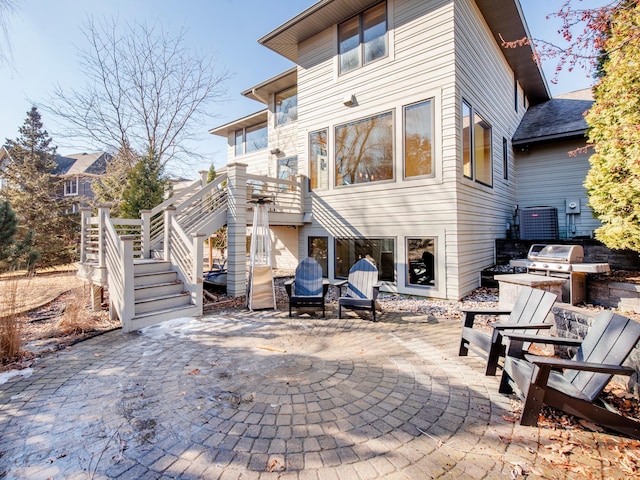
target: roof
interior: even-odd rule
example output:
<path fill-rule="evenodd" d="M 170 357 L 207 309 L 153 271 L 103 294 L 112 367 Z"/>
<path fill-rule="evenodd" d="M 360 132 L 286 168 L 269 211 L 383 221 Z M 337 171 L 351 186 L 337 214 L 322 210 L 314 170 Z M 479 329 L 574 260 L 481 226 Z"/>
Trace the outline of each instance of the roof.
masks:
<path fill-rule="evenodd" d="M 104 152 L 98 152 L 94 153 L 82 153 L 66 155 L 65 156 L 59 155 L 55 156 L 56 167 L 52 173 L 56 175 L 100 175 L 106 173 L 106 163 L 109 156 Z"/>
<path fill-rule="evenodd" d="M 298 45 L 311 37 L 375 4 L 379 0 L 321 0 L 259 39 L 259 43 L 298 64 Z M 501 44 L 500 36 L 507 40 L 516 40 L 531 36 L 518 0 L 475 0 L 497 43 Z M 531 104 L 537 104 L 550 98 L 547 82 L 539 65 L 534 60 L 534 47 L 529 45 L 516 48 L 504 48 L 503 53 L 507 61 L 519 80 L 527 95 Z"/>
<path fill-rule="evenodd" d="M 552 99 L 529 108 L 514 135 L 512 140 L 513 146 L 541 142 L 552 140 L 577 137 L 583 137 L 588 127 L 583 114 L 590 109 L 593 103 L 593 97 L 591 89 L 585 89 L 558 96 Z"/>
<path fill-rule="evenodd" d="M 209 132 L 211 134 L 226 137 L 231 133 L 237 130 L 248 127 L 254 126 L 260 123 L 267 121 L 268 115 L 267 108 L 228 123 L 220 126 L 212 128 Z"/>
<path fill-rule="evenodd" d="M 280 92 L 286 89 L 297 85 L 297 67 L 292 68 L 273 77 L 261 83 L 242 92 L 241 94 L 246 97 L 268 105 L 268 101 L 269 95 Z"/>

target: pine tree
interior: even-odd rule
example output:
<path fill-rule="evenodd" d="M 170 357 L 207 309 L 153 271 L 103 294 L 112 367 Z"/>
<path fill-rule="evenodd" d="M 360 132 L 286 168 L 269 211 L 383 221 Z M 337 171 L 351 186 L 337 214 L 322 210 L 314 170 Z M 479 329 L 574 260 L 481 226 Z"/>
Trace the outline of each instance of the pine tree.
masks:
<path fill-rule="evenodd" d="M 68 203 L 57 195 L 62 181 L 51 175 L 55 167 L 55 154 L 56 148 L 51 146 L 52 140 L 43 126 L 40 115 L 36 107 L 32 107 L 19 131 L 19 137 L 14 140 L 7 139 L 7 149 L 9 154 L 4 174 L 9 184 L 4 192 L 18 217 L 18 231 L 16 235 L 17 242 L 23 244 L 32 236 L 34 248 L 40 255 L 39 265 L 55 265 L 72 261 L 76 243 L 77 231 L 73 217 L 63 214 Z M 38 265 L 31 265 L 32 269 Z"/>
<path fill-rule="evenodd" d="M 126 218 L 139 218 L 141 210 L 150 209 L 162 203 L 168 183 L 163 171 L 163 166 L 160 162 L 158 156 L 151 149 L 147 155 L 139 159 L 128 175 L 127 184 L 126 188 L 123 194 L 123 202 L 121 208 L 122 215 Z"/>
<path fill-rule="evenodd" d="M 110 216 L 117 218 L 122 215 L 121 209 L 124 199 L 124 193 L 127 187 L 127 179 L 135 164 L 136 160 L 135 155 L 128 146 L 124 145 L 118 152 L 106 165 L 106 172 L 100 178 L 93 182 L 92 187 L 94 194 L 93 202 L 95 206 L 102 204 L 108 204 L 110 207 Z"/>
<path fill-rule="evenodd" d="M 22 241 L 18 242 L 16 236 L 18 229 L 18 219 L 8 200 L 0 200 L 0 271 L 14 269 L 19 267 L 21 263 L 29 270 L 39 257 L 38 252 L 34 251 L 32 247 L 33 241 L 33 231 L 28 231 L 25 237 Z"/>
<path fill-rule="evenodd" d="M 603 73 L 595 90 L 595 103 L 586 118 L 589 128 L 589 142 L 593 145 L 595 152 L 590 159 L 591 167 L 585 182 L 589 198 L 589 205 L 603 225 L 596 230 L 596 238 L 612 249 L 629 249 L 640 252 L 640 128 L 640 68 L 640 40 L 636 34 L 640 26 L 640 6 L 636 4 L 632 7 L 621 9 L 615 13 L 610 23 L 610 33 L 605 48 L 608 53 L 602 67 Z"/>

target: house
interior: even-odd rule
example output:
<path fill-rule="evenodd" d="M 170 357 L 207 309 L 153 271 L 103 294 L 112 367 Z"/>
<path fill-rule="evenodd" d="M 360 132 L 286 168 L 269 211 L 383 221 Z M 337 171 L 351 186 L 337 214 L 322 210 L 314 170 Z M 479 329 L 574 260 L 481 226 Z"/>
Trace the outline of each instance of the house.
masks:
<path fill-rule="evenodd" d="M 80 207 L 88 206 L 94 197 L 92 185 L 95 180 L 106 173 L 107 163 L 112 158 L 110 154 L 103 152 L 98 152 L 94 153 L 82 153 L 66 155 L 55 155 L 56 168 L 53 170 L 52 174 L 63 179 L 63 184 L 59 193 L 61 197 L 65 197 L 72 200 L 70 213 L 77 213 Z"/>
<path fill-rule="evenodd" d="M 376 260 L 385 291 L 457 300 L 479 285 L 479 271 L 494 264 L 494 241 L 507 235 L 514 216 L 514 206 L 556 205 L 563 213 L 577 197 L 581 216 L 570 213 L 562 231 L 565 236 L 590 234 L 596 224 L 588 212 L 581 178 L 576 189 L 566 190 L 554 171 L 561 162 L 565 173 L 571 174 L 573 160 L 588 169 L 584 156 L 572 160 L 567 154 L 560 162 L 558 154 L 583 144 L 584 124 L 574 131 L 568 123 L 565 131 L 535 132 L 540 127 L 556 125 L 548 118 L 569 108 L 576 113 L 588 104 L 572 100 L 552 99 L 543 73 L 532 59 L 532 47 L 503 49 L 499 38 L 516 39 L 530 36 L 518 0 L 331 0 L 322 0 L 262 37 L 259 43 L 294 62 L 296 66 L 241 93 L 263 104 L 258 112 L 210 130 L 212 134 L 227 137 L 229 164 L 246 164 L 248 173 L 290 178 L 298 174 L 308 177 L 304 225 L 293 230 L 282 227 L 271 229 L 276 241 L 284 230 L 286 263 L 312 255 L 319 259 L 327 278 L 345 278 L 352 263 L 368 254 Z"/>

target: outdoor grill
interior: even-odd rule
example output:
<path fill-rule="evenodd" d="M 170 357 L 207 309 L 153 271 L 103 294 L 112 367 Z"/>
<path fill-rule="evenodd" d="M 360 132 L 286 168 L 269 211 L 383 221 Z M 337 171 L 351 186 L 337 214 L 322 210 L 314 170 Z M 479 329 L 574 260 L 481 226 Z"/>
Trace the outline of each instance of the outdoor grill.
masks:
<path fill-rule="evenodd" d="M 525 267 L 529 274 L 550 276 L 568 280 L 562 285 L 563 296 L 562 301 L 573 305 L 584 302 L 586 298 L 586 273 L 597 273 L 610 272 L 609 263 L 583 263 L 584 257 L 583 247 L 579 245 L 545 245 L 535 244 L 530 247 L 527 259 L 511 260 L 510 267 Z"/>

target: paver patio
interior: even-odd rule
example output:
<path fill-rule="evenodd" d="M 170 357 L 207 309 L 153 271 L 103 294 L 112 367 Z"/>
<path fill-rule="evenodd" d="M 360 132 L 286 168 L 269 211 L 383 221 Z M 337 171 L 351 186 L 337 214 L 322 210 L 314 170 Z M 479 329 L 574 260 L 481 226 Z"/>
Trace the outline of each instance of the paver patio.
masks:
<path fill-rule="evenodd" d="M 599 478 L 628 478 L 609 448 L 622 439 L 602 433 L 572 432 L 569 440 L 571 460 L 579 469 L 561 468 L 549 461 L 562 445 L 559 433 L 549 428 L 522 427 L 513 422 L 512 399 L 498 393 L 498 377 L 483 376 L 484 363 L 474 356 L 457 357 L 461 322 L 410 313 L 385 312 L 375 324 L 354 315 L 339 321 L 331 310 L 325 319 L 306 316 L 287 318 L 287 312 L 230 310 L 150 330 L 144 334 L 112 332 L 86 341 L 36 362 L 31 376 L 13 379 L 0 386 L 0 478 L 58 479 L 63 478 L 256 478 L 331 479 L 516 478 L 520 471 L 529 472 L 528 478 L 578 478 L 581 473 Z"/>

